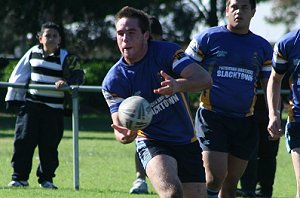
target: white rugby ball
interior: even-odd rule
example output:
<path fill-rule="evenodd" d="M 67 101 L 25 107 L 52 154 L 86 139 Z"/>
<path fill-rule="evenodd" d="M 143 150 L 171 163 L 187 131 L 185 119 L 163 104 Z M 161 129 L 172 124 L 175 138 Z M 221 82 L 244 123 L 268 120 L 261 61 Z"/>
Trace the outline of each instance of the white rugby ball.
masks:
<path fill-rule="evenodd" d="M 118 112 L 119 118 L 120 123 L 121 122 L 122 126 L 126 127 L 126 128 L 134 131 L 141 130 L 147 127 L 151 122 L 153 115 L 150 104 L 147 100 L 140 96 L 132 96 L 127 98 L 120 104 Z"/>

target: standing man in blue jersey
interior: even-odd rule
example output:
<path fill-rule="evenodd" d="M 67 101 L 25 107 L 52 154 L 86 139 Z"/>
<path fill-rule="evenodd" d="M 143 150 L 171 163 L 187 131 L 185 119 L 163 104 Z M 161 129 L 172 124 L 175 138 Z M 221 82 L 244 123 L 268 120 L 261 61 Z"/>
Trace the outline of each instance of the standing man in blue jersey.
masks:
<path fill-rule="evenodd" d="M 280 93 L 282 81 L 284 75 L 289 75 L 290 94 L 289 109 L 288 117 L 285 132 L 286 140 L 286 144 L 288 151 L 291 155 L 295 173 L 297 185 L 297 198 L 300 194 L 300 134 L 299 136 L 300 124 L 300 80 L 300 29 L 288 33 L 285 35 L 275 44 L 273 57 L 272 61 L 273 63 L 273 67 L 268 86 L 267 90 L 269 113 L 269 121 L 268 130 L 272 137 L 279 138 L 283 133 L 281 126 L 280 112 L 277 111 L 278 107 L 280 104 Z"/>
<path fill-rule="evenodd" d="M 186 51 L 189 56 L 208 70 L 213 80 L 213 85 L 211 89 L 202 92 L 200 98 L 200 106 L 196 114 L 195 123 L 197 134 L 203 150 L 203 158 L 206 174 L 208 198 L 215 198 L 220 197 L 225 198 L 232 198 L 236 196 L 236 189 L 238 182 L 246 167 L 248 161 L 255 152 L 258 142 L 258 131 L 255 124 L 253 113 L 256 97 L 256 93 L 257 83 L 261 83 L 263 89 L 265 91 L 271 69 L 272 47 L 265 39 L 251 32 L 249 29 L 250 22 L 255 13 L 256 4 L 256 0 L 227 0 L 226 5 L 226 16 L 228 21 L 227 25 L 214 27 L 208 29 L 195 37 L 190 43 Z"/>
<path fill-rule="evenodd" d="M 207 71 L 187 57 L 182 49 L 177 44 L 163 41 L 155 41 L 149 40 L 150 34 L 149 18 L 143 11 L 130 7 L 126 6 L 117 13 L 115 22 L 117 42 L 122 56 L 116 64 L 110 69 L 105 78 L 102 85 L 103 94 L 109 106 L 113 123 L 112 125 L 116 139 L 120 142 L 124 144 L 130 143 L 136 139 L 137 150 L 147 175 L 157 193 L 161 197 L 184 197 L 189 198 L 202 197 L 206 197 L 205 176 L 200 147 L 195 135 L 192 118 L 189 110 L 186 91 L 198 92 L 211 87 L 211 79 Z M 150 102 L 154 114 L 150 125 L 142 131 L 133 131 L 121 126 L 118 117 L 118 107 L 123 100 L 134 95 L 138 95 L 143 97 Z"/>
<path fill-rule="evenodd" d="M 19 109 L 16 124 L 13 156 L 11 161 L 13 169 L 12 180 L 8 185 L 10 187 L 25 187 L 29 186 L 28 180 L 32 167 L 32 160 L 35 148 L 38 147 L 40 161 L 36 173 L 40 187 L 50 189 L 57 189 L 53 182 L 55 175 L 55 171 L 59 165 L 58 154 L 58 146 L 63 136 L 64 124 L 64 100 L 65 96 L 64 92 L 47 90 L 31 89 L 9 88 L 5 99 L 8 109 L 18 105 Z M 77 56 L 70 54 L 66 49 L 60 48 L 61 36 L 60 29 L 58 25 L 52 22 L 48 22 L 42 25 L 38 38 L 40 44 L 33 47 L 23 56 L 16 66 L 10 77 L 9 82 L 14 83 L 47 84 L 54 85 L 58 88 L 71 84 L 79 84 L 83 83 L 83 70 L 81 70 L 80 63 Z"/>

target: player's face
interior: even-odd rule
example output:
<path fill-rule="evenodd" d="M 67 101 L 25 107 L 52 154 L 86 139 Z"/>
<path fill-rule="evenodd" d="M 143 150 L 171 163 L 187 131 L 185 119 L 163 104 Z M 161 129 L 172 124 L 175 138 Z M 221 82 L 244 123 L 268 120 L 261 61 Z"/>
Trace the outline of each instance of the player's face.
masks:
<path fill-rule="evenodd" d="M 226 8 L 226 15 L 228 19 L 228 23 L 227 28 L 233 32 L 237 33 L 242 34 L 248 33 L 250 22 L 255 13 L 255 9 L 251 10 L 251 5 L 249 0 L 231 0 L 229 5 Z"/>
<path fill-rule="evenodd" d="M 116 25 L 117 41 L 119 49 L 123 56 L 125 60 L 128 64 L 133 64 L 139 61 L 144 57 L 146 53 L 148 48 L 148 44 L 149 32 L 142 33 L 141 29 L 138 24 L 138 19 L 132 18 L 121 18 L 116 22 L 115 27 Z"/>
<path fill-rule="evenodd" d="M 55 52 L 59 45 L 61 40 L 61 38 L 58 31 L 54 29 L 50 28 L 48 29 L 46 28 L 41 36 L 39 36 L 39 42 L 43 45 L 44 51 L 48 53 L 49 54 Z"/>

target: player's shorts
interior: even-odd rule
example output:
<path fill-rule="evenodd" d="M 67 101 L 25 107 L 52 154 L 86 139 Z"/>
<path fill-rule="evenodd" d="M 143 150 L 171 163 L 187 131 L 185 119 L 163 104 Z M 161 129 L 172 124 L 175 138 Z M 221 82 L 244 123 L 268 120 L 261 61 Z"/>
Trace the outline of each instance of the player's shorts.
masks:
<path fill-rule="evenodd" d="M 202 155 L 201 153 L 202 151 L 198 141 L 185 145 L 171 145 L 167 143 L 164 143 L 153 140 L 141 140 L 136 141 L 137 152 L 145 169 L 148 162 L 155 156 L 163 154 L 168 155 L 176 159 L 178 168 L 178 176 L 182 183 L 196 182 L 205 183 L 205 171 L 203 166 Z"/>
<path fill-rule="evenodd" d="M 288 152 L 290 153 L 292 149 L 299 148 L 300 148 L 300 131 L 299 133 L 300 127 L 300 122 L 288 122 L 286 125 L 285 131 L 286 147 Z"/>
<path fill-rule="evenodd" d="M 204 109 L 199 108 L 196 115 L 195 124 L 198 139 L 203 150 L 208 151 L 216 151 L 220 152 L 229 153 L 238 158 L 245 160 L 250 160 L 252 156 L 256 154 L 258 143 L 258 129 L 253 116 L 237 118 L 225 116 L 219 113 L 214 112 Z"/>

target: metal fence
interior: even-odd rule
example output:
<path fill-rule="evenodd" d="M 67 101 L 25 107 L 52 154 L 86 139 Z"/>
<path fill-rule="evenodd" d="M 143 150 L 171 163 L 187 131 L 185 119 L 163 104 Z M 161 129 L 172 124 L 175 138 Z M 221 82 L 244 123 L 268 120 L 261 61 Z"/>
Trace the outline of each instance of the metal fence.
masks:
<path fill-rule="evenodd" d="M 58 89 L 56 89 L 54 85 L 44 85 L 30 84 L 26 87 L 29 89 L 41 89 L 45 90 L 66 91 L 70 91 L 72 94 L 72 109 L 73 107 L 72 116 L 72 121 L 73 143 L 73 174 L 74 188 L 75 190 L 79 190 L 79 151 L 78 153 L 79 147 L 78 140 L 79 128 L 79 124 L 78 120 L 79 110 L 78 105 L 79 107 L 78 96 L 78 92 L 101 92 L 102 87 L 100 86 L 68 86 Z M 25 88 L 25 84 L 23 83 L 16 83 L 0 82 L 0 87 L 4 87 L 5 88 L 9 87 L 20 88 Z"/>
<path fill-rule="evenodd" d="M 58 89 L 56 89 L 54 85 L 47 85 L 29 84 L 26 88 L 30 89 L 41 89 L 45 90 L 66 91 L 70 91 L 72 94 L 72 109 L 73 107 L 72 116 L 72 121 L 73 143 L 73 176 L 74 188 L 75 190 L 79 190 L 79 151 L 78 153 L 79 147 L 78 140 L 79 128 L 79 124 L 78 120 L 79 110 L 78 105 L 79 107 L 78 96 L 78 92 L 101 92 L 102 87 L 100 86 L 82 86 L 84 85 L 78 86 L 68 86 Z M 16 83 L 0 82 L 0 87 L 4 87 L 5 88 L 10 87 L 21 88 L 25 88 L 25 85 L 24 83 Z M 282 89 L 281 94 L 285 95 L 289 94 L 289 90 L 283 90 Z M 262 90 L 258 90 L 257 94 L 262 94 L 263 92 Z"/>

